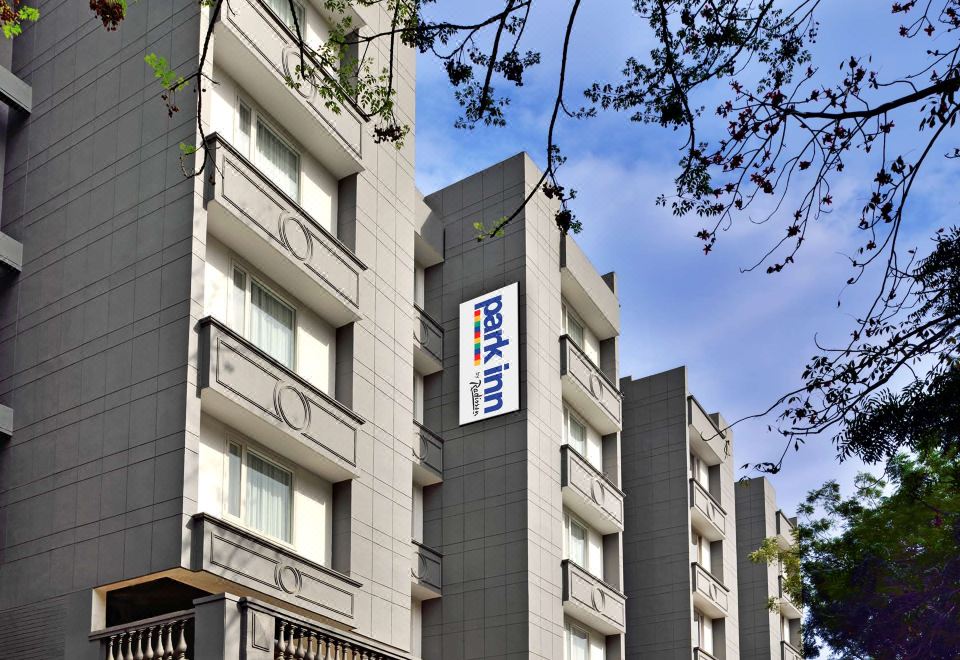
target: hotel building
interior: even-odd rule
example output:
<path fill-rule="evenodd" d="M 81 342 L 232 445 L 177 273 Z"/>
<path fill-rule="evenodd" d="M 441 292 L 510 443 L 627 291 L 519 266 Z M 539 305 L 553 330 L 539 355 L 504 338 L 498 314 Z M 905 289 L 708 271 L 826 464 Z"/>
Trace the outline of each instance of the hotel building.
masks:
<path fill-rule="evenodd" d="M 625 403 L 621 456 L 626 509 L 624 540 L 624 591 L 627 597 L 626 658 L 669 660 L 737 660 L 740 656 L 737 573 L 738 557 L 732 433 L 719 413 L 708 413 L 690 391 L 686 367 L 636 379 L 625 377 L 620 381 Z"/>
<path fill-rule="evenodd" d="M 617 388 L 619 311 L 614 274 L 600 275 L 573 240 L 558 233 L 553 202 L 538 194 L 500 238 L 477 242 L 473 222 L 494 220 L 514 210 L 540 176 L 522 153 L 425 198 L 414 187 L 414 133 L 400 149 L 375 143 L 358 108 L 332 113 L 317 95 L 284 84 L 295 57 L 289 4 L 278 0 L 230 0 L 216 23 L 205 72 L 209 76 L 199 124 L 190 92 L 180 92 L 179 110 L 169 115 L 143 57 L 155 51 L 181 72 L 197 64 L 210 11 L 191 0 L 132 4 L 119 30 L 107 33 L 82 1 L 51 0 L 39 6 L 43 18 L 0 51 L 0 121 L 6 121 L 0 251 L 0 650 L 23 657 L 88 659 L 179 658 L 337 658 L 622 658 L 627 621 L 622 564 L 625 513 L 620 471 L 621 396 Z M 519 407 L 469 424 L 460 420 L 459 307 L 463 302 L 515 283 L 519 302 L 509 313 L 519 346 L 511 377 L 519 388 Z M 394 66 L 399 120 L 415 126 L 415 55 L 401 47 Z M 295 0 L 294 9 L 309 38 L 322 39 L 330 22 L 321 2 Z M 205 143 L 202 175 L 183 176 L 178 145 Z M 389 19 L 376 3 L 353 16 L 361 31 L 378 32 Z M 381 64 L 388 54 L 378 42 L 371 51 Z"/>
<path fill-rule="evenodd" d="M 795 534 L 796 518 L 789 518 L 777 507 L 775 489 L 764 476 L 737 482 L 736 491 L 741 659 L 746 660 L 758 660 L 772 658 L 782 660 L 802 660 L 800 630 L 802 616 L 801 606 L 793 602 L 783 587 L 783 567 L 778 564 L 754 563 L 748 556 L 760 547 L 765 539 L 772 538 L 785 550 L 796 543 Z"/>

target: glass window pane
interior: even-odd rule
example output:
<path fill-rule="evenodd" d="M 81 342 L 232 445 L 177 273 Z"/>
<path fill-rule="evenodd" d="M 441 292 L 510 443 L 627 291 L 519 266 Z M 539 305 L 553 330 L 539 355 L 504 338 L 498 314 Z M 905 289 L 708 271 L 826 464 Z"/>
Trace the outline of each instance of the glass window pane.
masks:
<path fill-rule="evenodd" d="M 256 163 L 263 173 L 293 199 L 298 202 L 299 182 L 299 156 L 279 138 L 271 129 L 258 118 L 257 123 L 256 148 L 257 154 Z"/>
<path fill-rule="evenodd" d="M 241 464 L 242 456 L 241 447 L 233 443 L 229 443 L 228 460 L 227 509 L 229 514 L 238 517 L 241 515 Z"/>
<path fill-rule="evenodd" d="M 585 528 L 575 521 L 571 520 L 569 525 L 570 529 L 569 536 L 569 547 L 570 559 L 582 567 L 586 567 L 587 532 Z"/>
<path fill-rule="evenodd" d="M 247 462 L 245 521 L 252 527 L 264 533 L 287 542 L 291 540 L 290 527 L 292 491 L 292 478 L 289 472 L 261 458 L 255 454 L 249 452 Z"/>
<path fill-rule="evenodd" d="M 290 0 L 267 0 L 268 5 L 278 17 L 283 24 L 289 27 L 292 31 L 295 30 L 293 16 L 290 9 Z M 304 6 L 298 2 L 294 1 L 293 3 L 297 21 L 300 28 L 301 35 L 305 37 L 305 23 Z"/>
<path fill-rule="evenodd" d="M 251 281 L 251 304 L 250 341 L 289 368 L 294 368 L 294 311 L 259 285 L 256 281 Z"/>
<path fill-rule="evenodd" d="M 250 157 L 250 149 L 252 126 L 252 113 L 249 107 L 241 102 L 239 106 L 238 128 L 237 135 L 236 146 L 244 156 Z"/>
<path fill-rule="evenodd" d="M 588 660 L 589 656 L 589 638 L 586 632 L 577 628 L 570 627 L 570 660 Z"/>
<path fill-rule="evenodd" d="M 584 345 L 584 330 L 582 326 L 569 312 L 567 315 L 567 335 L 582 349 Z"/>
<path fill-rule="evenodd" d="M 586 427 L 571 415 L 569 417 L 569 437 L 568 441 L 573 448 L 582 455 L 586 457 Z"/>

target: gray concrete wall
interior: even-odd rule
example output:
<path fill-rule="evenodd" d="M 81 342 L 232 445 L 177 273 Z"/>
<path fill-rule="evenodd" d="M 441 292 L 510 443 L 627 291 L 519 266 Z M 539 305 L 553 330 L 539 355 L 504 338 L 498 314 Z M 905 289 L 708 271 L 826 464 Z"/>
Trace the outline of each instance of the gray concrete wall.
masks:
<path fill-rule="evenodd" d="M 50 1 L 39 4 L 42 19 L 14 41 L 11 70 L 33 88 L 33 112 L 9 125 L 3 186 L 2 229 L 24 245 L 24 270 L 0 289 L 0 401 L 15 409 L 14 434 L 0 445 L 0 620 L 23 623 L 0 630 L 0 647 L 37 657 L 77 656 L 59 631 L 88 634 L 93 587 L 180 565 L 184 501 L 184 421 L 191 300 L 193 182 L 180 174 L 177 143 L 193 141 L 195 119 L 190 102 L 169 118 L 143 59 L 152 50 L 169 58 L 173 67 L 186 67 L 197 58 L 199 39 L 198 7 L 194 1 L 130 4 L 128 19 L 116 33 L 107 33 L 83 0 Z"/>
<path fill-rule="evenodd" d="M 621 438 L 622 477 L 625 494 L 624 575 L 627 609 L 626 657 L 688 660 L 692 650 L 692 590 L 690 549 L 689 448 L 687 421 L 687 399 L 689 395 L 686 367 L 679 368 L 638 379 L 626 377 L 619 381 L 624 397 L 624 426 Z M 718 544 L 723 560 L 715 563 L 714 574 L 730 591 L 730 610 L 721 628 L 715 628 L 715 656 L 732 660 L 739 657 L 738 615 L 736 609 L 737 589 L 736 530 L 728 523 L 726 538 Z M 730 522 L 736 516 L 732 456 L 720 465 L 720 501 Z"/>
<path fill-rule="evenodd" d="M 777 567 L 754 563 L 749 558 L 749 554 L 757 550 L 765 538 L 776 535 L 776 496 L 773 487 L 765 477 L 758 477 L 736 483 L 738 549 L 739 614 L 741 623 L 741 657 L 745 660 L 756 660 L 780 657 L 782 636 L 778 614 L 769 610 L 768 599 L 778 594 Z"/>
<path fill-rule="evenodd" d="M 481 220 L 488 224 L 513 211 L 539 176 L 528 156 L 520 154 L 427 197 L 427 203 L 442 217 L 445 229 L 445 253 L 438 284 L 441 300 L 438 319 L 446 329 L 442 396 L 427 399 L 426 422 L 439 417 L 437 429 L 444 438 L 444 483 L 425 497 L 424 538 L 444 553 L 443 599 L 423 603 L 424 658 L 562 658 L 561 564 L 562 544 L 562 515 L 559 470 L 561 415 L 559 372 L 560 299 L 559 238 L 548 202 L 539 194 L 506 229 L 504 237 L 477 242 L 473 222 Z M 519 282 L 521 391 L 519 411 L 462 427 L 458 426 L 457 397 L 458 310 L 460 302 L 513 282 Z M 428 303 L 438 292 L 428 284 Z"/>

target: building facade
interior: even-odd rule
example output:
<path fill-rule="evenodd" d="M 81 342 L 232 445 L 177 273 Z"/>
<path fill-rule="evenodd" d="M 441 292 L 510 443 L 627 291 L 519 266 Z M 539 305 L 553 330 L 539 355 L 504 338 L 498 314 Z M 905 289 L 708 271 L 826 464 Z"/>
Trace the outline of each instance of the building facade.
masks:
<path fill-rule="evenodd" d="M 191 99 L 169 114 L 142 59 L 155 51 L 180 72 L 196 66 L 210 15 L 193 0 L 132 5 L 119 31 L 105 32 L 83 2 L 51 0 L 41 6 L 42 19 L 14 41 L 0 78 L 0 94 L 8 102 L 0 245 L 5 270 L 0 278 L 0 648 L 29 658 L 155 658 L 621 658 L 626 620 L 621 551 L 625 514 L 620 481 L 621 396 L 617 388 L 619 312 L 614 274 L 599 275 L 574 241 L 556 230 L 552 202 L 538 194 L 499 239 L 477 242 L 473 224 L 510 213 L 540 177 L 522 153 L 423 199 L 414 186 L 414 133 L 401 149 L 377 144 L 357 108 L 332 113 L 318 96 L 285 85 L 296 55 L 286 1 L 234 0 L 217 20 L 205 71 L 211 81 L 198 119 Z M 458 423 L 458 307 L 463 301 L 515 282 L 518 287 L 520 409 L 467 425 Z M 395 67 L 399 121 L 415 126 L 415 52 L 400 48 Z M 294 5 L 309 38 L 323 38 L 329 23 L 321 2 Z M 380 32 L 390 19 L 376 3 L 353 17 L 361 31 Z M 201 143 L 201 176 L 184 176 L 178 145 Z"/>
<path fill-rule="evenodd" d="M 796 544 L 795 534 L 796 518 L 789 518 L 778 508 L 774 488 L 764 476 L 736 483 L 740 634 L 741 640 L 741 657 L 745 660 L 756 660 L 772 658 L 783 660 L 802 660 L 800 630 L 802 616 L 802 608 L 792 601 L 783 588 L 783 566 L 753 563 L 748 556 L 760 547 L 765 539 L 774 538 L 781 548 L 786 549 Z"/>
<path fill-rule="evenodd" d="M 624 399 L 624 421 L 622 437 L 622 469 L 626 508 L 624 540 L 624 590 L 627 597 L 626 658 L 735 660 L 740 657 L 738 598 L 738 556 L 732 434 L 719 413 L 708 414 L 690 391 L 685 367 L 637 379 L 626 377 L 620 381 Z"/>

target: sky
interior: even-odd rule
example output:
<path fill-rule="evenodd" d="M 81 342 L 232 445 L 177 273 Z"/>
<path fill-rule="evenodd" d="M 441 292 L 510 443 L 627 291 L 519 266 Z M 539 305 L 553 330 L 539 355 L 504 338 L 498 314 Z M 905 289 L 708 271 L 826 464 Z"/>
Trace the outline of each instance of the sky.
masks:
<path fill-rule="evenodd" d="M 706 257 L 695 234 L 701 227 L 695 219 L 677 218 L 653 203 L 658 194 L 672 190 L 682 136 L 670 130 L 629 122 L 627 115 L 610 112 L 588 121 L 560 120 L 557 139 L 568 159 L 561 171 L 561 182 L 579 192 L 573 206 L 585 229 L 576 238 L 600 272 L 617 271 L 621 304 L 620 374 L 639 377 L 687 364 L 691 390 L 709 411 L 720 411 L 729 422 L 764 410 L 782 394 L 797 387 L 806 360 L 816 352 L 814 337 L 835 345 L 845 341 L 873 290 L 868 282 L 848 289 L 843 286 L 851 273 L 847 256 L 859 245 L 855 220 L 864 200 L 862 170 L 852 165 L 834 192 L 835 210 L 815 225 L 795 265 L 772 277 L 761 269 L 743 274 L 783 232 L 783 224 L 763 226 L 740 221 L 720 237 L 714 252 Z M 527 28 L 528 47 L 542 52 L 543 63 L 528 74 L 524 87 L 511 90 L 507 128 L 454 129 L 459 110 L 439 62 L 428 55 L 417 58 L 417 184 L 425 195 L 523 150 L 543 167 L 546 129 L 554 93 L 569 0 L 543 0 L 534 6 Z M 585 103 L 580 93 L 594 80 L 616 81 L 626 56 L 649 53 L 649 31 L 628 0 L 583 3 L 573 35 L 566 97 L 571 106 Z M 842 3 L 824 3 L 815 60 L 826 71 L 853 55 L 872 55 L 875 68 L 892 76 L 914 61 L 926 45 L 903 43 L 895 35 L 899 22 L 888 14 L 890 4 L 867 0 L 847 0 Z M 789 452 L 782 473 L 771 476 L 782 509 L 793 512 L 808 491 L 833 478 L 848 488 L 855 474 L 866 468 L 855 460 L 839 463 L 829 436 L 811 438 L 798 452 Z M 935 162 L 916 192 L 904 242 L 923 246 L 935 228 L 947 223 L 954 206 L 939 195 L 950 178 L 945 163 Z M 742 422 L 734 429 L 736 465 L 776 460 L 783 449 L 783 437 L 767 431 L 774 418 Z M 439 0 L 430 13 L 447 18 L 475 18 L 499 4 Z M 717 85 L 700 98 L 709 109 L 727 98 L 727 87 Z M 738 470 L 738 476 L 757 476 L 757 472 Z"/>

